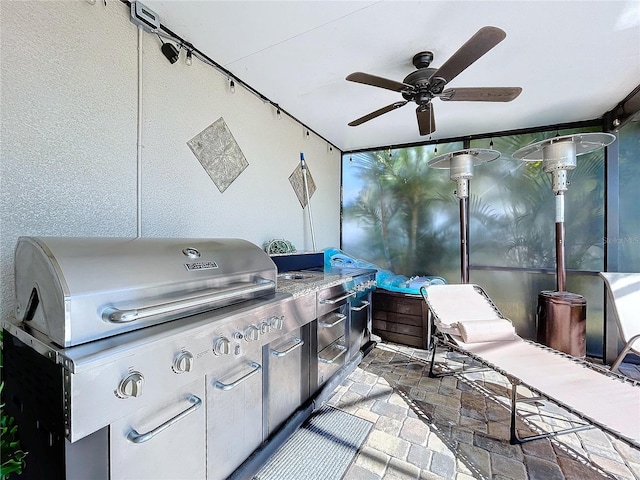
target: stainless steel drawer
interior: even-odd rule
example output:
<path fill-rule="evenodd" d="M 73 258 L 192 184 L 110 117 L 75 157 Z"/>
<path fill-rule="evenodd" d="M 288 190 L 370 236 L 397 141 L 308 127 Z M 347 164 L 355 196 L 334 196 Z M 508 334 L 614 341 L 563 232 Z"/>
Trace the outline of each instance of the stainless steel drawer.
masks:
<path fill-rule="evenodd" d="M 334 342 L 326 347 L 318 353 L 318 387 L 320 386 L 330 379 L 345 363 L 347 350 L 344 337 L 341 337 Z"/>
<path fill-rule="evenodd" d="M 318 318 L 318 325 L 317 329 L 318 335 L 318 351 L 322 351 L 326 347 L 334 342 L 339 338 L 345 336 L 346 330 L 347 317 L 345 308 L 339 309 L 341 310 L 333 311 Z"/>

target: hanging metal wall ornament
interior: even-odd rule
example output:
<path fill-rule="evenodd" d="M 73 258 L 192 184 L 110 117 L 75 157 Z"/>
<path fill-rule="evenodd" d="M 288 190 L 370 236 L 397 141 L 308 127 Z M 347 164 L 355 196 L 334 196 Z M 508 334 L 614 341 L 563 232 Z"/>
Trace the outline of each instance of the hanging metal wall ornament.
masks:
<path fill-rule="evenodd" d="M 222 117 L 187 142 L 187 144 L 221 193 L 225 191 L 249 164 L 240 148 Z"/>

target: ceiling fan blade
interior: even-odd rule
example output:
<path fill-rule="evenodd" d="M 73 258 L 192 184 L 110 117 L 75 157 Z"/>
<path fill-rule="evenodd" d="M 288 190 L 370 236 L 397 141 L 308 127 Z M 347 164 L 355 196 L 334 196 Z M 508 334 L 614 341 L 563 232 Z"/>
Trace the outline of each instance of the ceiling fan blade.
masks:
<path fill-rule="evenodd" d="M 448 89 L 438 96 L 441 100 L 448 101 L 473 101 L 496 102 L 509 102 L 518 97 L 522 90 L 520 87 L 480 87 L 476 88 L 458 88 Z"/>
<path fill-rule="evenodd" d="M 446 83 L 450 82 L 454 78 L 473 63 L 503 40 L 507 36 L 504 31 L 496 27 L 486 26 L 479 30 L 461 47 L 433 74 L 432 78 L 441 78 Z"/>
<path fill-rule="evenodd" d="M 435 122 L 434 111 L 431 103 L 424 105 L 419 105 L 416 111 L 419 130 L 420 135 L 427 135 L 435 131 Z"/>
<path fill-rule="evenodd" d="M 401 107 L 408 103 L 407 101 L 399 101 L 379 109 L 366 115 L 359 118 L 353 121 L 348 124 L 350 126 L 357 126 L 379 116 Z"/>
<path fill-rule="evenodd" d="M 376 76 L 361 72 L 356 72 L 347 76 L 346 80 L 373 86 L 399 92 L 408 90 L 410 91 L 414 89 L 413 86 L 392 80 Z"/>

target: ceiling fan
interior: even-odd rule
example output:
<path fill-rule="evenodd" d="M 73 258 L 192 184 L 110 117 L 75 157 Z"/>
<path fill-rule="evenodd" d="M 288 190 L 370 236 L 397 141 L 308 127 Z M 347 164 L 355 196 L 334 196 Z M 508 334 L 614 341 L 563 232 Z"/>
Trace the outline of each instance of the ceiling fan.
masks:
<path fill-rule="evenodd" d="M 408 75 L 400 82 L 357 71 L 347 76 L 346 80 L 399 92 L 405 100 L 396 102 L 365 115 L 349 123 L 348 126 L 358 126 L 381 115 L 401 107 L 412 101 L 418 105 L 416 111 L 420 135 L 427 135 L 435 131 L 435 118 L 431 100 L 436 97 L 445 101 L 471 101 L 508 102 L 514 100 L 523 90 L 519 87 L 480 87 L 443 89 L 447 84 L 506 37 L 506 33 L 497 27 L 485 26 L 479 30 L 439 68 L 428 68 L 434 56 L 430 51 L 419 52 L 413 58 L 412 63 L 417 69 Z"/>

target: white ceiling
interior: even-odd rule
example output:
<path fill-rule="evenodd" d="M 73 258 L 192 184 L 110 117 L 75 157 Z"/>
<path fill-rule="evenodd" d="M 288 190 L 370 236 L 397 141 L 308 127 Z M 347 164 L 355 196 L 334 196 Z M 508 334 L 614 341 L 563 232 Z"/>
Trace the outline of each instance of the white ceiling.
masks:
<path fill-rule="evenodd" d="M 346 123 L 401 99 L 400 93 L 344 80 L 349 73 L 360 71 L 400 81 L 415 68 L 410 61 L 415 53 L 429 49 L 435 56 L 431 66 L 438 68 L 481 27 L 491 25 L 505 30 L 507 38 L 449 83 L 447 87 L 521 86 L 524 91 L 511 103 L 449 102 L 433 99 L 436 127 L 432 140 L 593 119 L 614 107 L 640 83 L 640 0 L 568 1 L 325 1 L 321 0 L 259 1 L 180 1 L 146 0 L 142 3 L 156 12 L 166 27 L 343 151 L 425 141 L 429 138 L 419 135 L 413 102 L 354 128 Z"/>

